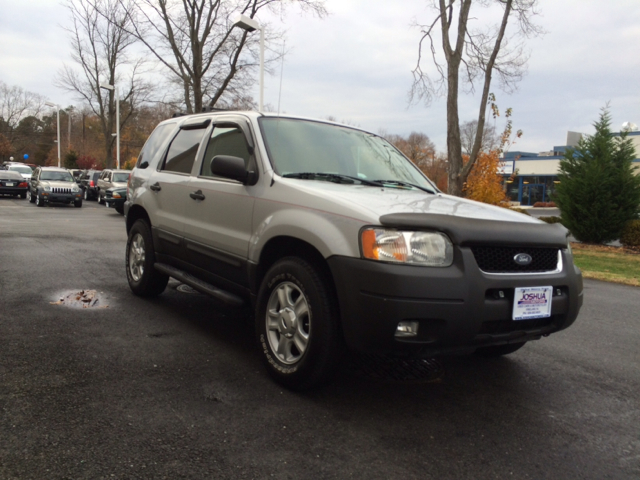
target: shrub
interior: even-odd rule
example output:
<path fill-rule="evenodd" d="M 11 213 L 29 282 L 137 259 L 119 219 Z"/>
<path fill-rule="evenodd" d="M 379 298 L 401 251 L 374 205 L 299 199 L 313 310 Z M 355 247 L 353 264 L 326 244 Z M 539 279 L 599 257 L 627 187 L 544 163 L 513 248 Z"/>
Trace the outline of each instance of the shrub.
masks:
<path fill-rule="evenodd" d="M 538 219 L 550 224 L 559 223 L 563 224 L 562 223 L 562 221 L 561 217 L 557 216 L 546 216 L 542 217 L 538 217 Z"/>
<path fill-rule="evenodd" d="M 530 215 L 530 214 L 527 209 L 519 208 L 511 208 L 511 210 L 528 215 Z"/>
<path fill-rule="evenodd" d="M 622 231 L 620 242 L 624 245 L 630 247 L 640 247 L 640 220 L 629 220 L 625 225 Z"/>
<path fill-rule="evenodd" d="M 535 203 L 534 203 L 533 207 L 538 208 L 555 208 L 556 206 L 555 202 L 537 202 Z"/>

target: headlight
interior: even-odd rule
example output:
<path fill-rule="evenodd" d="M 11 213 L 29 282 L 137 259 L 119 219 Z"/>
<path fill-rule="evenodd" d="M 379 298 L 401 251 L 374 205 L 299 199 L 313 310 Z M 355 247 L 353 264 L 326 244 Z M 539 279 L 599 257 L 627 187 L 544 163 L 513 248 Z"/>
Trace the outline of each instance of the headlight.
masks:
<path fill-rule="evenodd" d="M 451 265 L 453 261 L 453 245 L 445 234 L 437 232 L 421 232 L 401 231 L 379 228 L 366 228 L 361 233 L 361 244 L 362 254 L 364 258 L 380 261 L 438 267 L 446 267 Z"/>
<path fill-rule="evenodd" d="M 79 187 L 77 185 L 73 185 L 71 189 L 73 193 L 74 192 L 75 193 L 80 191 Z"/>
<path fill-rule="evenodd" d="M 115 192 L 113 194 L 113 198 L 118 198 L 118 199 L 122 198 L 120 194 Z"/>
<path fill-rule="evenodd" d="M 47 192 L 50 192 L 51 190 L 51 188 L 49 184 L 44 184 L 43 186 L 43 190 Z"/>

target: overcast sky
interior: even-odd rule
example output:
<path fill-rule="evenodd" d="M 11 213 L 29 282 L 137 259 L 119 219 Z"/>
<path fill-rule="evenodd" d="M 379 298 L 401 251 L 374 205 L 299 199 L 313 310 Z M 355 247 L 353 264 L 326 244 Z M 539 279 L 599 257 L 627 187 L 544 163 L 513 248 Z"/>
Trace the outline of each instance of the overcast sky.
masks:
<path fill-rule="evenodd" d="M 430 0 L 327 0 L 328 18 L 320 19 L 291 10 L 282 21 L 258 17 L 258 21 L 271 21 L 287 31 L 286 46 L 289 52 L 282 67 L 282 94 L 279 100 L 281 66 L 275 67 L 275 75 L 265 78 L 265 102 L 287 113 L 320 118 L 331 116 L 374 132 L 384 131 L 405 135 L 415 131 L 427 134 L 441 151 L 446 147 L 446 115 L 444 98 L 437 98 L 428 108 L 422 104 L 408 106 L 408 95 L 412 82 L 411 70 L 415 67 L 420 32 L 412 23 L 430 23 L 434 16 Z M 593 132 L 592 125 L 604 105 L 609 101 L 614 130 L 619 130 L 623 121 L 631 121 L 640 125 L 640 11 L 638 0 L 540 0 L 537 22 L 547 33 L 526 43 L 531 54 L 526 75 L 515 93 L 508 95 L 493 87 L 502 110 L 512 106 L 514 127 L 525 133 L 510 150 L 540 152 L 566 143 L 566 131 Z M 11 86 L 18 85 L 62 105 L 78 104 L 77 100 L 54 86 L 51 79 L 64 63 L 71 64 L 68 34 L 62 28 L 70 24 L 69 14 L 60 2 L 52 0 L 0 0 L 0 80 Z M 479 105 L 477 96 L 463 96 L 460 107 L 460 121 L 476 119 Z M 500 120 L 496 126 L 500 131 L 504 124 Z"/>

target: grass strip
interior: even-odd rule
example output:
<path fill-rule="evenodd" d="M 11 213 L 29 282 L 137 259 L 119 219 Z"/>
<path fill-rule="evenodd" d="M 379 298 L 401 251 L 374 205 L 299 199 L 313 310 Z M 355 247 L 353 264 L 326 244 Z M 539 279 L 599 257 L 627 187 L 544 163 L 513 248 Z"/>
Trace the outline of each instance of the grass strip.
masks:
<path fill-rule="evenodd" d="M 585 278 L 589 278 L 640 287 L 640 254 L 629 250 L 617 247 L 598 246 L 572 243 L 572 247 L 575 264 L 580 268 Z"/>

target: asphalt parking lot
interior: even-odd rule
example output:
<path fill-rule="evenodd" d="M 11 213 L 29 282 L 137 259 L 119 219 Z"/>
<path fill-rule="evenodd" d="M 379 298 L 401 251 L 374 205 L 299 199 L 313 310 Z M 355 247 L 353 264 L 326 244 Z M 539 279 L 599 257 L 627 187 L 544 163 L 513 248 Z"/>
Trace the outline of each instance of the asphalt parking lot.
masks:
<path fill-rule="evenodd" d="M 81 209 L 65 206 L 38 208 L 22 199 L 0 198 L 0 479 L 131 478 L 431 479 L 640 479 L 640 289 L 586 280 L 585 305 L 574 327 L 531 344 L 508 357 L 492 360 L 469 357 L 445 358 L 419 365 L 424 373 L 398 380 L 398 371 L 415 372 L 417 365 L 367 368 L 373 359 L 347 359 L 335 382 L 322 390 L 303 394 L 288 392 L 272 382 L 261 366 L 252 335 L 251 311 L 226 308 L 207 296 L 191 292 L 172 280 L 166 292 L 155 300 L 144 300 L 130 294 L 124 270 L 125 233 L 123 216 L 94 202 L 85 202 Z M 59 299 L 95 289 L 94 306 L 82 309 L 82 298 L 69 307 Z"/>

